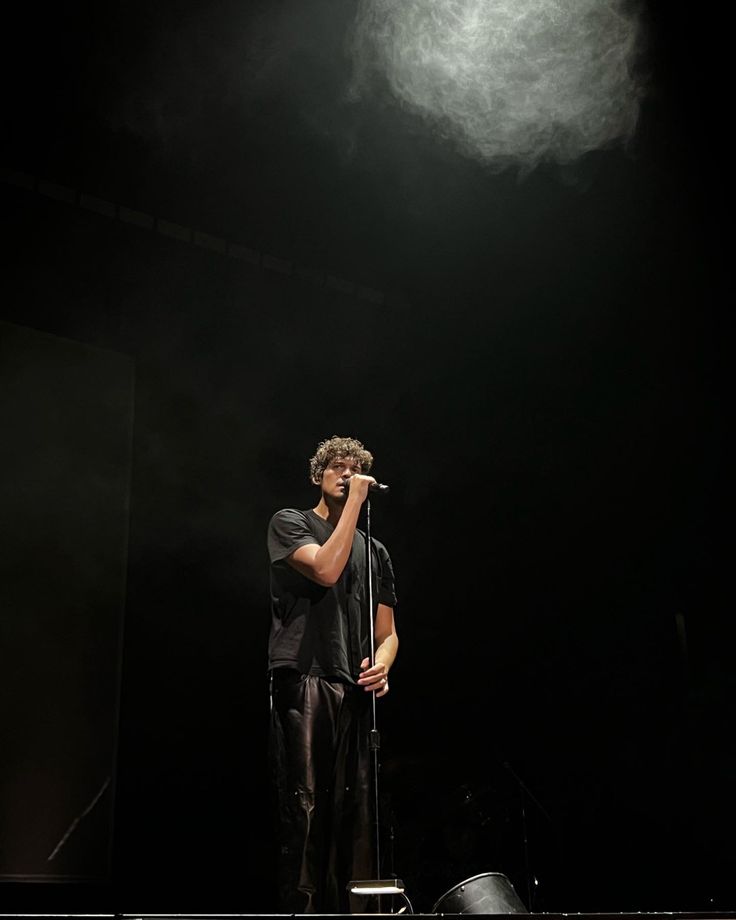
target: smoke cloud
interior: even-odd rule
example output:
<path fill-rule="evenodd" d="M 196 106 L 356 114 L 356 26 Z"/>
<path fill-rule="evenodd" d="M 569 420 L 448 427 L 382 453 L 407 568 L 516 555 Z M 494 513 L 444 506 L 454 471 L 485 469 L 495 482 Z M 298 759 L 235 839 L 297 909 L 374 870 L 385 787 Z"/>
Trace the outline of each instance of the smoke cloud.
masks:
<path fill-rule="evenodd" d="M 388 92 L 400 103 L 426 120 L 435 132 L 496 171 L 513 165 L 526 173 L 543 161 L 567 164 L 592 150 L 626 144 L 634 136 L 644 89 L 642 77 L 636 75 L 642 28 L 630 4 L 617 0 L 360 0 L 348 43 L 354 61 L 350 95 L 355 101 Z"/>

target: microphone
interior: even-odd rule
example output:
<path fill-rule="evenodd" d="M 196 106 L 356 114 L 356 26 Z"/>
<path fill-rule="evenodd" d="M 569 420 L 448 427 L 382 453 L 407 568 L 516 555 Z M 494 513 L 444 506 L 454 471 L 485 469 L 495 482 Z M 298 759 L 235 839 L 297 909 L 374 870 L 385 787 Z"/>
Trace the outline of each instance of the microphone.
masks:
<path fill-rule="evenodd" d="M 389 487 L 387 484 L 376 482 L 372 482 L 369 486 L 369 492 L 384 494 L 389 492 Z M 346 479 L 343 483 L 346 493 L 349 493 L 350 483 L 350 479 Z"/>

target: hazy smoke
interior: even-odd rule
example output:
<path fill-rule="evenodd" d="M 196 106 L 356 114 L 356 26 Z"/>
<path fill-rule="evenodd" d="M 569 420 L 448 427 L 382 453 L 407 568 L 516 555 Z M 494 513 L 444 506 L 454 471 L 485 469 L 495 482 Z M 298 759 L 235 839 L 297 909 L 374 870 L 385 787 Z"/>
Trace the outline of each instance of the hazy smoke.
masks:
<path fill-rule="evenodd" d="M 351 97 L 355 99 L 375 94 L 383 84 L 401 102 L 427 119 L 438 133 L 460 145 L 463 151 L 497 169 L 516 164 L 525 172 L 544 160 L 565 164 L 592 150 L 628 142 L 635 131 L 643 87 L 633 71 L 642 27 L 623 0 L 360 0 L 350 42 L 354 63 Z"/>

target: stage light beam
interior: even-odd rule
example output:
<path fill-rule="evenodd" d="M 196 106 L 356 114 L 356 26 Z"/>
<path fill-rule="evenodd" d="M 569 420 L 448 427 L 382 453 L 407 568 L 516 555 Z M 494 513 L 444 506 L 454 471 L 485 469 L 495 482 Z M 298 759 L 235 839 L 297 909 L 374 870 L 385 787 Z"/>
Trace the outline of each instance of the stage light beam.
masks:
<path fill-rule="evenodd" d="M 395 0 L 360 0 L 349 41 L 354 66 L 349 95 L 355 100 L 380 93 L 382 87 L 409 110 L 422 116 L 441 137 L 454 141 L 464 153 L 498 170 L 514 164 L 526 172 L 544 160 L 566 164 L 592 150 L 628 142 L 635 132 L 644 85 L 643 78 L 636 73 L 644 30 L 631 3 L 618 0 Z"/>

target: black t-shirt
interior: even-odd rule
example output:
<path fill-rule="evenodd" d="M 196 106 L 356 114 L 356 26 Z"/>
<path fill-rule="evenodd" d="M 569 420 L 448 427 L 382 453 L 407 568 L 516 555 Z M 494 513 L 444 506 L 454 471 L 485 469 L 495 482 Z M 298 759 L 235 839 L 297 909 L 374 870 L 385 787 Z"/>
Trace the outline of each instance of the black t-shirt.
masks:
<path fill-rule="evenodd" d="M 361 661 L 370 655 L 370 637 L 367 610 L 366 561 L 366 541 L 364 532 L 356 530 L 349 559 L 337 583 L 330 587 L 321 586 L 295 570 L 286 560 L 298 547 L 311 544 L 323 545 L 334 531 L 333 526 L 311 510 L 284 509 L 274 515 L 269 524 L 267 541 L 270 560 L 271 626 L 268 651 L 269 668 L 292 667 L 303 673 L 338 678 L 354 683 L 359 675 Z M 392 607 L 396 604 L 393 569 L 387 549 L 378 541 L 372 538 L 373 616 L 379 603 Z"/>

